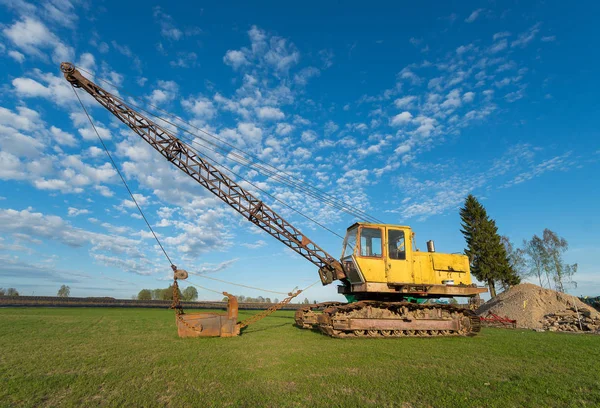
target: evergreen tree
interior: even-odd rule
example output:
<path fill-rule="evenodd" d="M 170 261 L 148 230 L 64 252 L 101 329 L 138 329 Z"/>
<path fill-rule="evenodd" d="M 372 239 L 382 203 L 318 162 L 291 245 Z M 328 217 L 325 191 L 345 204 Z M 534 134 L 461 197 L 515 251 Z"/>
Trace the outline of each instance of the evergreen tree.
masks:
<path fill-rule="evenodd" d="M 505 288 L 519 283 L 520 279 L 511 265 L 494 220 L 489 218 L 485 209 L 473 195 L 469 195 L 465 201 L 464 207 L 460 209 L 462 232 L 468 245 L 464 253 L 469 257 L 472 275 L 480 281 L 486 283 L 492 297 L 496 297 L 496 282 L 500 282 Z"/>

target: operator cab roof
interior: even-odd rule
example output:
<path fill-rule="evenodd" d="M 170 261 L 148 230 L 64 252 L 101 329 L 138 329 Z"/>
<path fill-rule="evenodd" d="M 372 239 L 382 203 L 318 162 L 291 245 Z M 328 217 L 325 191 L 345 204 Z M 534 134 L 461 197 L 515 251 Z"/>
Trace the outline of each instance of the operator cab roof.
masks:
<path fill-rule="evenodd" d="M 407 226 L 391 224 L 384 224 L 365 222 L 356 222 L 349 227 L 348 226 L 347 231 L 357 226 L 366 226 L 387 227 L 392 227 L 406 229 L 412 229 L 411 227 Z"/>

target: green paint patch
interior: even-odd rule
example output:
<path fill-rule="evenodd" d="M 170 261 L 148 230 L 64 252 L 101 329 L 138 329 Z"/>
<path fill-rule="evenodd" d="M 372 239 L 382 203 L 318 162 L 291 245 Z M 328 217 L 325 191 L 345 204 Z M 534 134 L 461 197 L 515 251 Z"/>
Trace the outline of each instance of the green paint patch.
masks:
<path fill-rule="evenodd" d="M 600 406 L 600 377 L 597 370 L 600 357 L 600 336 L 559 334 L 517 330 L 487 329 L 474 338 L 388 339 L 363 339 L 339 340 L 293 327 L 293 312 L 281 311 L 251 326 L 240 337 L 183 339 L 177 337 L 173 311 L 151 309 L 64 308 L 17 308 L 0 310 L 0 406 L 144 406 L 319 407 L 341 406 L 412 407 Z M 255 311 L 240 311 L 240 320 L 250 316 Z"/>

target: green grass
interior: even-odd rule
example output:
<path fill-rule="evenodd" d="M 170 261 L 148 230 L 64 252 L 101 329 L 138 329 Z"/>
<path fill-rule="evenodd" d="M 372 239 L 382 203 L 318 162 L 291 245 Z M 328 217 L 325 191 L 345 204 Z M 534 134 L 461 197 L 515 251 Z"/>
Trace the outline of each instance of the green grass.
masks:
<path fill-rule="evenodd" d="M 230 406 L 234 407 L 339 406 L 420 406 L 449 407 L 465 406 L 486 407 L 537 406 L 600 406 L 600 336 L 559 334 L 517 330 L 486 329 L 475 338 L 389 339 L 331 339 L 318 333 L 293 328 L 293 312 L 279 312 L 251 326 L 240 337 L 181 339 L 177 337 L 173 311 L 151 309 L 12 308 L 0 310 L 0 406 Z M 241 312 L 241 319 L 253 312 Z"/>

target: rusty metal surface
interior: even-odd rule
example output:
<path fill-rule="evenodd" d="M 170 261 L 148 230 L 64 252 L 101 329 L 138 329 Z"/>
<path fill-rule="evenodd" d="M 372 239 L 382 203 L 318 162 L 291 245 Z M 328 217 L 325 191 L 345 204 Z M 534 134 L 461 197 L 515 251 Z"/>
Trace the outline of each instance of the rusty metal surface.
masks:
<path fill-rule="evenodd" d="M 220 313 L 176 313 L 176 321 L 179 337 L 232 337 L 240 334 L 240 324 L 237 323 L 238 313 L 238 302 L 236 297 L 228 293 L 224 292 L 223 294 L 228 297 L 228 305 L 226 314 Z"/>
<path fill-rule="evenodd" d="M 517 322 L 516 320 L 506 317 L 508 316 L 502 317 L 490 311 L 486 316 L 480 316 L 480 320 L 483 325 L 487 327 L 515 328 L 516 328 Z"/>
<path fill-rule="evenodd" d="M 454 320 L 436 320 L 432 319 L 424 320 L 411 320 L 389 319 L 349 319 L 345 321 L 338 321 L 333 323 L 333 328 L 337 330 L 396 330 L 459 330 L 459 323 Z"/>
<path fill-rule="evenodd" d="M 128 126 L 152 147 L 177 167 L 260 228 L 317 266 L 323 284 L 328 284 L 337 279 L 345 279 L 345 273 L 341 263 L 309 239 L 296 228 L 260 200 L 247 191 L 212 164 L 201 157 L 191 148 L 167 130 L 131 108 L 122 100 L 83 76 L 72 63 L 63 62 L 60 67 L 67 81 L 77 88 L 83 89 L 120 120 Z"/>
<path fill-rule="evenodd" d="M 176 315 L 176 320 L 179 337 L 231 337 L 239 335 L 240 331 L 240 327 L 237 323 L 237 319 L 230 319 L 226 314 L 206 313 L 194 313 L 188 314 Z"/>
<path fill-rule="evenodd" d="M 317 316 L 319 330 L 332 337 L 341 338 L 380 337 L 408 337 L 459 336 L 472 336 L 480 332 L 480 320 L 471 310 L 445 305 L 431 305 L 402 302 L 391 302 L 361 301 L 355 303 L 327 308 Z"/>
<path fill-rule="evenodd" d="M 295 323 L 297 327 L 304 329 L 312 329 L 318 322 L 317 317 L 324 309 L 329 307 L 336 306 L 344 305 L 346 303 L 336 302 L 323 302 L 321 303 L 313 304 L 305 306 L 296 310 L 295 315 Z"/>

